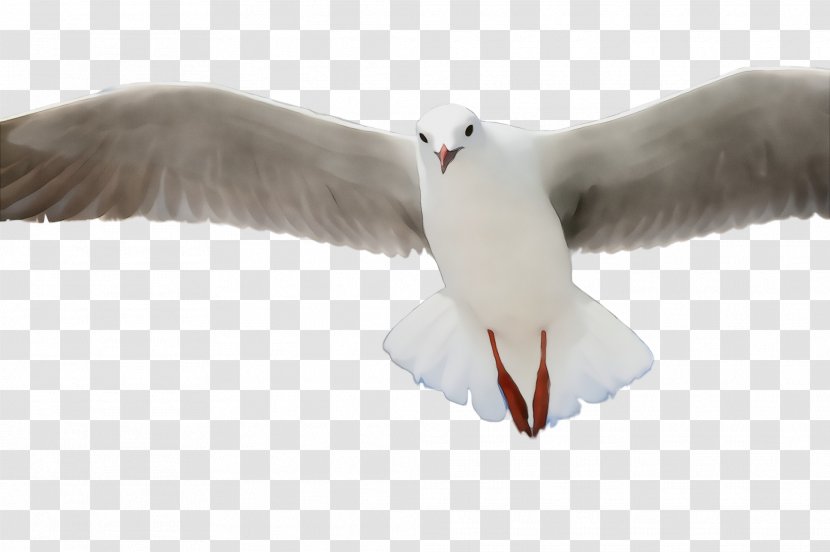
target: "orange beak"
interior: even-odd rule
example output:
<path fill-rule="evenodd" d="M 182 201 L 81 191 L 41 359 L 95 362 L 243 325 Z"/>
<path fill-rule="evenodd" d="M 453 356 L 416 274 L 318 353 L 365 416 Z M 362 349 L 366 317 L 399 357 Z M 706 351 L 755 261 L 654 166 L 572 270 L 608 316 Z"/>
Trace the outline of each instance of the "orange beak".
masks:
<path fill-rule="evenodd" d="M 448 150 L 446 145 L 442 145 L 441 150 L 435 154 L 439 157 L 439 160 L 442 174 L 444 174 L 448 165 L 452 162 L 456 155 L 459 150 L 463 149 L 463 147 L 460 147 L 453 150 Z"/>

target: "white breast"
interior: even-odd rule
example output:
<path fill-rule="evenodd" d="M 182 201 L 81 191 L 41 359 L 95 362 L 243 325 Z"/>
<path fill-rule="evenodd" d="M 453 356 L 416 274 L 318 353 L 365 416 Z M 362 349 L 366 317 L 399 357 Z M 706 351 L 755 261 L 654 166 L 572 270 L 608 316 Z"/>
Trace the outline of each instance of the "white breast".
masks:
<path fill-rule="evenodd" d="M 536 170 L 537 164 L 521 130 L 488 123 L 485 147 L 465 149 L 459 153 L 444 175 L 427 160 L 419 160 L 425 231 L 448 292 L 455 298 L 467 304 L 483 324 L 497 333 L 520 332 L 526 335 L 534 335 L 555 317 L 557 305 L 570 286 L 570 257 L 558 218 L 544 192 Z"/>

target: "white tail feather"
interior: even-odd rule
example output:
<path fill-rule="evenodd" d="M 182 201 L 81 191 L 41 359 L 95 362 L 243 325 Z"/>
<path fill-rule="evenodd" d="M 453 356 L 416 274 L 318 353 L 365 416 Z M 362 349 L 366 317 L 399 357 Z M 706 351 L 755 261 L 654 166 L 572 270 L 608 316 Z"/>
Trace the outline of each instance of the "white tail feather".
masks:
<path fill-rule="evenodd" d="M 395 363 L 411 372 L 416 382 L 443 392 L 447 399 L 465 405 L 469 394 L 475 410 L 481 418 L 491 421 L 503 420 L 507 411 L 505 400 L 497 382 L 497 372 L 487 337 L 487 329 L 471 313 L 442 290 L 429 298 L 395 326 L 384 341 L 384 348 Z M 548 338 L 547 363 L 551 384 L 547 424 L 553 425 L 559 420 L 576 415 L 580 410 L 580 400 L 595 403 L 614 396 L 618 390 L 645 374 L 651 367 L 653 358 L 649 349 L 633 332 L 606 309 L 574 286 L 574 294 L 569 305 L 556 314 L 556 321 L 546 328 Z M 507 370 L 516 377 L 519 370 L 531 370 L 535 376 L 540 353 L 536 348 L 535 364 L 525 366 L 507 366 Z M 533 397 L 525 397 L 529 405 Z M 523 353 L 515 357 L 529 357 Z"/>
<path fill-rule="evenodd" d="M 497 373 L 487 340 L 486 331 L 475 319 L 442 290 L 426 300 L 396 325 L 385 339 L 383 346 L 394 362 L 410 372 L 417 383 L 442 391 L 448 400 L 465 405 L 470 394 L 475 412 L 485 420 L 496 421 L 504 419 L 506 412 L 504 400 L 497 382 Z"/>
<path fill-rule="evenodd" d="M 581 409 L 579 399 L 591 403 L 601 402 L 615 395 L 617 391 L 647 373 L 653 364 L 652 353 L 636 334 L 600 304 L 574 286 L 575 294 L 571 309 L 548 328 L 548 368 L 551 381 L 548 423 L 553 426 L 558 420 L 575 416 Z"/>

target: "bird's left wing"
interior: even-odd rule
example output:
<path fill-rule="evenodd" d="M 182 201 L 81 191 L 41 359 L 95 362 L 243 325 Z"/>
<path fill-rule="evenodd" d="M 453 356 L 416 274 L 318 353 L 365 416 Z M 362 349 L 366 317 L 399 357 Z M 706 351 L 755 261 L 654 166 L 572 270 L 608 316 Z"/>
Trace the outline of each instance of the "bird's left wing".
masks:
<path fill-rule="evenodd" d="M 830 70 L 815 68 L 744 69 L 675 96 L 613 118 L 561 131 L 537 133 L 535 140 L 540 149 L 545 182 L 571 248 L 606 252 L 663 245 L 711 233 L 792 216 L 806 218 L 816 213 L 830 218 Z"/>
<path fill-rule="evenodd" d="M 0 122 L 0 219 L 50 220 L 143 217 L 153 220 L 208 221 L 287 233 L 320 241 L 392 255 L 420 251 L 427 246 L 423 232 L 414 140 L 255 96 L 208 85 L 186 84 L 137 84 L 119 88 Z"/>

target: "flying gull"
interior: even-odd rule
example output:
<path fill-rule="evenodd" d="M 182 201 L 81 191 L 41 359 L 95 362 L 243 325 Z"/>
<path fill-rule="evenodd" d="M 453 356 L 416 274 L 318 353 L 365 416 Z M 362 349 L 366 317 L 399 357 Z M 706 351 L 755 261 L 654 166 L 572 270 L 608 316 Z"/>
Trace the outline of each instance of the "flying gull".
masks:
<path fill-rule="evenodd" d="M 411 137 L 377 130 L 274 101 L 213 86 L 181 83 L 130 85 L 1 121 L 0 220 L 122 219 L 139 215 L 151 220 L 205 221 L 279 232 L 389 255 L 428 251 L 435 259 L 446 287 L 423 302 L 391 330 L 383 344 L 391 359 L 428 387 L 441 390 L 450 401 L 465 404 L 470 396 L 475 411 L 485 420 L 503 420 L 509 412 L 518 430 L 531 436 L 580 410 L 580 401 L 601 402 L 648 371 L 654 356 L 634 332 L 572 283 L 571 250 L 614 251 L 655 246 L 787 217 L 830 216 L 830 71 L 812 68 L 743 69 L 669 98 L 602 121 L 556 131 L 533 131 L 482 120 L 464 106 L 444 105 L 424 114 Z"/>

